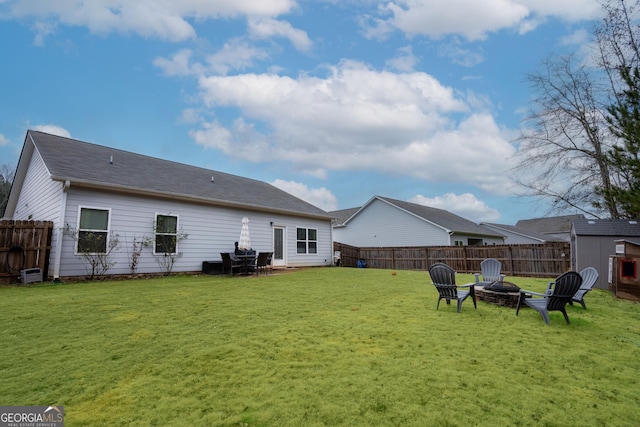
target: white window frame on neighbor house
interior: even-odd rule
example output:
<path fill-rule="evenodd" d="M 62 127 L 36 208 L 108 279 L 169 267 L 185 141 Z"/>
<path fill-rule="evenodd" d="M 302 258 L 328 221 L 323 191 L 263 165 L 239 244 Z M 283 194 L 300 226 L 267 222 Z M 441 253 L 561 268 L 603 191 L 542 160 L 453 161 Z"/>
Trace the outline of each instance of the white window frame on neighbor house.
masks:
<path fill-rule="evenodd" d="M 179 216 L 175 214 L 156 213 L 154 219 L 154 238 L 153 255 L 164 255 L 165 253 L 172 254 L 178 254 L 178 240 L 179 220 Z M 158 252 L 158 236 L 173 236 L 174 240 L 174 252 Z M 158 222 L 158 217 L 168 217 L 175 218 L 175 232 L 159 231 Z"/>
<path fill-rule="evenodd" d="M 88 206 L 78 206 L 77 235 L 75 249 L 74 253 L 77 255 L 84 254 L 105 254 L 108 252 L 110 236 L 111 209 L 107 208 Z M 100 252 L 94 252 L 80 251 L 82 238 L 85 233 L 99 233 L 105 235 L 104 244 L 104 251 Z M 84 224 L 87 226 L 83 228 L 83 211 L 101 211 L 107 213 L 106 229 L 98 228 L 92 228 L 91 225 L 95 226 L 98 224 Z"/>
<path fill-rule="evenodd" d="M 318 238 L 317 240 L 318 231 L 316 228 L 298 227 L 296 229 L 296 254 L 318 254 Z M 313 233 L 314 237 L 313 240 L 310 235 L 310 231 L 314 232 Z M 304 237 L 299 233 L 304 229 Z"/>

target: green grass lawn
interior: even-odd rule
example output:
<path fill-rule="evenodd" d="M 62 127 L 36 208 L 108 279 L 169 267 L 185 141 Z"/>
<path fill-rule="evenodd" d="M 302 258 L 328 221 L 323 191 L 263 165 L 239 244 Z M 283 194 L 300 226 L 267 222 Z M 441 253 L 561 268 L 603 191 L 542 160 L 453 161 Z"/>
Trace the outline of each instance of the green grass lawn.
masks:
<path fill-rule="evenodd" d="M 516 318 L 515 310 L 479 302 L 475 311 L 470 300 L 465 301 L 461 313 L 443 303 L 436 312 L 437 294 L 426 272 L 336 268 L 316 268 L 258 277 L 185 276 L 140 280 L 0 288 L 0 405 L 65 405 L 65 425 L 162 426 L 541 426 L 640 426 L 640 304 L 616 299 L 604 291 L 593 291 L 586 297 L 587 311 L 577 305 L 568 309 L 571 325 L 565 323 L 561 313 L 553 312 L 548 326 L 537 312 L 524 308 Z M 524 288 L 543 291 L 547 279 L 506 278 Z M 458 275 L 458 283 L 472 282 L 472 275 Z"/>

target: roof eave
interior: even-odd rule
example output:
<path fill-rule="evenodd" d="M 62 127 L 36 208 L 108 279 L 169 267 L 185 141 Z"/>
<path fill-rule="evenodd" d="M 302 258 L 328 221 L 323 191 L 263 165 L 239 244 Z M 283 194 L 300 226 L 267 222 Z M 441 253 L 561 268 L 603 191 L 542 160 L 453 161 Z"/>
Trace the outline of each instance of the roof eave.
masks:
<path fill-rule="evenodd" d="M 99 182 L 75 179 L 71 180 L 67 178 L 59 177 L 52 177 L 53 180 L 65 182 L 70 181 L 71 186 L 112 191 L 135 195 L 140 195 L 150 197 L 157 197 L 175 200 L 198 203 L 214 206 L 219 206 L 246 209 L 263 212 L 284 214 L 290 216 L 294 215 L 307 218 L 327 220 L 329 221 L 333 218 L 329 215 L 319 215 L 310 213 L 274 208 L 270 208 L 262 206 L 237 202 L 231 202 L 226 200 L 194 196 L 168 192 L 157 191 L 113 184 L 106 184 Z"/>

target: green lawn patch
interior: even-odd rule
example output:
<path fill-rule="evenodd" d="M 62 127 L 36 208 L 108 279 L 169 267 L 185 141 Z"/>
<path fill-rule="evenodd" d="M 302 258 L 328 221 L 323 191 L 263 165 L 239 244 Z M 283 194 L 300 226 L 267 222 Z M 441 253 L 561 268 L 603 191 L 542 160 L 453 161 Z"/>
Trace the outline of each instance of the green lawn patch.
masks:
<path fill-rule="evenodd" d="M 586 296 L 587 311 L 578 305 L 567 309 L 572 325 L 566 325 L 561 313 L 551 312 L 551 325 L 545 325 L 539 314 L 525 307 L 516 318 L 514 309 L 478 302 L 477 311 L 468 299 L 460 312 L 442 302 L 436 312 L 437 293 L 426 272 L 336 268 L 314 268 L 259 277 L 181 276 L 142 280 L 77 283 L 0 289 L 0 405 L 65 405 L 65 426 L 124 426 L 444 426 L 495 425 L 524 426 L 640 426 L 640 304 L 616 299 L 607 291 L 593 291 Z M 526 289 L 544 291 L 547 279 L 506 278 Z M 458 283 L 472 282 L 472 275 L 459 275 Z"/>

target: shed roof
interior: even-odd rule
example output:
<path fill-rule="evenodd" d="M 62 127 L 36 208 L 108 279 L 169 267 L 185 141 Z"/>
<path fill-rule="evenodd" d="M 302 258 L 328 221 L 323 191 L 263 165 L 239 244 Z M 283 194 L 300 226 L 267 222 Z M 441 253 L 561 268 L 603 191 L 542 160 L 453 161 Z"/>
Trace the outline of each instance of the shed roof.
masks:
<path fill-rule="evenodd" d="M 609 236 L 632 237 L 640 237 L 640 221 L 627 219 L 588 219 L 582 218 L 573 221 L 573 226 L 574 234 L 588 236 Z"/>
<path fill-rule="evenodd" d="M 330 218 L 328 213 L 268 183 L 208 169 L 192 166 L 77 140 L 31 130 L 27 134 L 26 145 L 30 140 L 41 156 L 53 180 L 69 181 L 74 185 L 140 193 L 162 197 L 185 199 L 198 202 L 298 214 L 315 217 Z"/>

